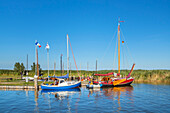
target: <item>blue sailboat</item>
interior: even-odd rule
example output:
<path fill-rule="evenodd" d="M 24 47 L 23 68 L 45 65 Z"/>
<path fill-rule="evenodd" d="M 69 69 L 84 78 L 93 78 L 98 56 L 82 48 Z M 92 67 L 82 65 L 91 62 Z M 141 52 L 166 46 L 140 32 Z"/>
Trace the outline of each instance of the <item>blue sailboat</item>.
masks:
<path fill-rule="evenodd" d="M 69 39 L 67 34 L 67 75 L 63 76 L 58 76 L 52 77 L 52 78 L 54 82 L 53 84 L 46 84 L 42 83 L 41 88 L 41 89 L 45 90 L 43 89 L 48 90 L 46 89 L 55 90 L 61 90 L 68 89 L 77 88 L 81 86 L 81 81 L 66 81 L 63 79 L 67 79 L 69 76 L 69 61 L 68 46 L 68 39 Z"/>
<path fill-rule="evenodd" d="M 41 85 L 41 89 L 45 90 L 43 89 L 48 90 L 46 89 L 50 90 L 48 89 L 53 90 L 61 90 L 68 89 L 77 88 L 81 86 L 81 81 L 66 81 L 63 79 L 61 79 L 55 78 L 54 84 L 43 84 Z"/>

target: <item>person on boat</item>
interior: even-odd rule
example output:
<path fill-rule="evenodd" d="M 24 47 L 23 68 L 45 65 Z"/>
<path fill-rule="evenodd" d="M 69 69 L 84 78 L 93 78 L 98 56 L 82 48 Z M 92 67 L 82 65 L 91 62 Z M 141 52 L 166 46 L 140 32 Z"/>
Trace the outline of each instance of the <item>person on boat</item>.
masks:
<path fill-rule="evenodd" d="M 58 85 L 58 80 L 55 80 L 55 81 L 54 85 Z"/>

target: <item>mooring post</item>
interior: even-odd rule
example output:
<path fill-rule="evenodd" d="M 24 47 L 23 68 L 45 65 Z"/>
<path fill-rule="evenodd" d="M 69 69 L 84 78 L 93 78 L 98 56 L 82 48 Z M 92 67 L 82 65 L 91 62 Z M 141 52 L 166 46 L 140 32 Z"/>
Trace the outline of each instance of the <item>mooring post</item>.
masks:
<path fill-rule="evenodd" d="M 36 91 L 38 88 L 38 76 L 36 75 L 34 75 L 34 85 Z"/>

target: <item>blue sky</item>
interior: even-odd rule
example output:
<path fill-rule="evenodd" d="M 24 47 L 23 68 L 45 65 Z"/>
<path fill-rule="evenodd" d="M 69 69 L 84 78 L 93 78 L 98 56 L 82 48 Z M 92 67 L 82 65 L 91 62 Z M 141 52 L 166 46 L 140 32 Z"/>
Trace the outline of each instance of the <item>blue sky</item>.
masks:
<path fill-rule="evenodd" d="M 23 62 L 26 66 L 26 56 L 29 55 L 29 69 L 35 58 L 35 48 L 34 43 L 36 39 L 43 46 L 39 50 L 39 63 L 43 69 L 47 69 L 47 59 L 45 47 L 47 42 L 50 44 L 50 69 L 53 69 L 54 60 L 57 64 L 57 69 L 59 69 L 59 59 L 61 52 L 63 55 L 63 60 L 66 67 L 66 35 L 69 34 L 78 67 L 82 69 L 87 69 L 87 61 L 89 64 L 89 70 L 95 69 L 95 62 L 98 58 L 98 65 L 99 69 L 109 69 L 116 68 L 117 62 L 113 67 L 116 39 L 115 33 L 117 29 L 118 16 L 119 17 L 126 22 L 121 23 L 121 29 L 128 45 L 130 52 L 130 56 L 134 57 L 131 61 L 129 56 L 127 57 L 128 61 L 127 67 L 123 67 L 123 60 L 121 63 L 121 68 L 131 68 L 132 62 L 136 63 L 135 69 L 170 69 L 170 4 L 170 0 L 49 0 L 51 1 L 45 0 L 0 0 L 0 37 L 1 47 L 0 54 L 0 69 L 13 69 L 15 62 Z M 70 53 L 70 57 L 72 69 L 75 69 L 73 58 Z"/>

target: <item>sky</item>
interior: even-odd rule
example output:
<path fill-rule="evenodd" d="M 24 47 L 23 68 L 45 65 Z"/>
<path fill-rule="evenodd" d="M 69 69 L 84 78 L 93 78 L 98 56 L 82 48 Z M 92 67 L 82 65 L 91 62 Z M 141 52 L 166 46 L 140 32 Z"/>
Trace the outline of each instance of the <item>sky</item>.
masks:
<path fill-rule="evenodd" d="M 121 46 L 121 69 L 130 69 L 133 63 L 136 63 L 135 69 L 170 69 L 170 0 L 40 0 L 0 0 L 0 40 L 1 44 L 0 57 L 0 69 L 13 69 L 16 62 L 23 62 L 26 67 L 27 55 L 28 53 L 28 64 L 30 69 L 33 62 L 35 62 L 35 39 L 40 43 L 42 47 L 38 49 L 39 57 L 39 63 L 42 69 L 47 69 L 47 51 L 44 49 L 48 41 L 50 48 L 49 54 L 50 60 L 50 69 L 54 69 L 54 61 L 57 64 L 56 69 L 60 69 L 60 55 L 63 54 L 64 67 L 66 70 L 67 58 L 67 45 L 66 35 L 68 34 L 70 39 L 77 65 L 79 69 L 87 70 L 87 63 L 88 65 L 88 70 L 95 70 L 96 60 L 98 61 L 98 70 L 109 69 L 117 69 L 117 56 L 117 50 L 115 53 L 116 45 L 118 18 L 126 22 L 121 23 L 121 39 L 125 39 L 125 44 Z M 74 61 L 70 50 L 69 48 L 71 69 L 75 69 Z M 123 55 L 123 51 L 128 55 Z"/>

